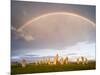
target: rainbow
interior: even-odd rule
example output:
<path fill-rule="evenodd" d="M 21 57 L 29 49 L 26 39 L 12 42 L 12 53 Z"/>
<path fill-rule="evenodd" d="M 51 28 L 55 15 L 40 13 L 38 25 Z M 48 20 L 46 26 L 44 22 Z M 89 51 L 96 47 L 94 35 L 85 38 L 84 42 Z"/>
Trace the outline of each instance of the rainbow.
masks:
<path fill-rule="evenodd" d="M 22 29 L 23 31 L 23 27 L 24 28 L 30 24 L 31 23 L 46 17 L 54 15 L 60 15 L 58 14 L 63 15 L 68 16 L 68 15 L 77 17 L 82 19 L 90 23 L 91 23 L 91 24 L 94 28 L 96 26 L 95 23 L 88 19 L 84 17 L 73 13 L 63 12 L 52 12 L 54 13 L 50 13 L 44 14 L 42 15 L 32 19 L 28 21 L 23 25 L 20 25 L 22 26 L 17 29 L 17 30 L 19 33 Z"/>

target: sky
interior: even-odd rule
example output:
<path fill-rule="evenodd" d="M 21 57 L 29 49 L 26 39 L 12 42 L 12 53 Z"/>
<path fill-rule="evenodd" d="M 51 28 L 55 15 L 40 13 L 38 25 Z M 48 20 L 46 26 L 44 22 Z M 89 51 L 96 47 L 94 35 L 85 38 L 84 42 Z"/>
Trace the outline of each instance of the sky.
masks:
<path fill-rule="evenodd" d="M 96 8 L 95 6 L 83 5 L 79 5 L 63 4 L 36 2 L 32 2 L 14 1 L 10 1 L 12 2 L 11 7 L 11 57 L 18 57 L 27 55 L 45 56 L 54 56 L 55 54 L 59 54 L 59 56 L 68 56 L 72 57 L 79 56 L 85 56 L 89 58 L 95 59 L 95 53 L 96 27 L 96 17 L 95 13 Z M 44 16 L 42 15 L 46 15 L 49 14 L 48 16 Z M 34 19 L 38 19 L 36 20 L 34 22 Z M 40 19 L 39 16 L 42 16 Z"/>

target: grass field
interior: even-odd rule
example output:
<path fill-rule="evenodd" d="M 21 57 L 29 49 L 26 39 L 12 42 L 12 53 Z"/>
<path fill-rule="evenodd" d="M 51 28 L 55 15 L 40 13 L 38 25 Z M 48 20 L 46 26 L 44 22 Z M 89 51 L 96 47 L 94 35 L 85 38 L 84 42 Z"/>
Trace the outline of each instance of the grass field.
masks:
<path fill-rule="evenodd" d="M 20 64 L 18 65 L 12 65 L 11 68 L 11 74 L 13 75 L 18 74 L 22 74 L 33 73 L 37 73 L 50 72 L 57 72 L 61 71 L 59 72 L 64 71 L 70 71 L 83 70 L 91 70 L 96 68 L 95 62 L 90 62 L 87 64 L 79 64 L 73 63 L 61 65 L 60 64 L 56 65 L 51 65 L 43 64 L 37 65 L 33 64 L 29 64 L 24 68 L 22 68 Z"/>

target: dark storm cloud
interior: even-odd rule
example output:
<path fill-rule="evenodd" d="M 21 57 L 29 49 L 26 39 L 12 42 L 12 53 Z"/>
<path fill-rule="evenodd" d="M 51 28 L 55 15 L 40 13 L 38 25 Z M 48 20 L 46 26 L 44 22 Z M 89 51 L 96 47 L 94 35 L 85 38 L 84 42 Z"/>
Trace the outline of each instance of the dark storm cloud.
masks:
<path fill-rule="evenodd" d="M 12 11 L 11 9 L 12 15 L 11 13 L 12 19 L 12 25 L 15 27 L 20 27 L 20 25 L 22 25 L 27 21 L 31 19 L 33 17 L 35 17 L 45 13 L 55 12 L 59 11 L 57 12 L 61 11 L 70 12 L 74 12 L 75 13 L 83 16 L 86 17 L 95 22 L 95 6 L 86 6 L 80 5 L 82 6 L 78 5 L 73 5 L 67 4 L 69 5 L 63 4 L 59 4 L 51 3 L 53 4 L 49 3 L 44 3 L 34 2 L 30 2 L 16 1 L 12 1 L 12 6 L 11 7 Z"/>
<path fill-rule="evenodd" d="M 85 5 L 87 6 L 79 5 L 73 5 L 67 4 L 69 5 L 63 4 L 47 3 L 31 2 L 15 1 L 10 2 L 12 3 L 11 6 L 11 27 L 13 27 L 13 29 L 17 29 L 19 28 L 29 20 L 33 18 L 34 17 L 36 17 L 46 13 L 55 12 L 68 12 L 75 13 L 79 15 L 83 16 L 91 20 L 91 21 L 95 22 L 95 6 L 89 6 Z M 87 40 L 82 39 L 72 40 L 71 38 L 72 42 L 63 40 L 51 41 L 48 42 L 47 40 L 40 40 L 42 39 L 34 40 L 29 42 L 25 41 L 22 37 L 20 39 L 18 32 L 17 34 L 16 30 L 12 30 L 11 33 L 11 43 L 12 55 L 15 55 L 27 53 L 30 49 L 31 50 L 35 51 L 33 50 L 46 49 L 44 48 L 49 49 L 61 49 L 67 46 L 68 46 L 76 44 L 79 40 L 79 42 L 82 41 L 95 42 L 95 31 L 93 31 L 93 34 L 89 35 L 92 37 L 88 39 L 90 40 L 89 41 Z M 34 32 L 36 31 L 34 30 L 33 30 Z M 92 31 L 89 32 L 92 33 Z"/>

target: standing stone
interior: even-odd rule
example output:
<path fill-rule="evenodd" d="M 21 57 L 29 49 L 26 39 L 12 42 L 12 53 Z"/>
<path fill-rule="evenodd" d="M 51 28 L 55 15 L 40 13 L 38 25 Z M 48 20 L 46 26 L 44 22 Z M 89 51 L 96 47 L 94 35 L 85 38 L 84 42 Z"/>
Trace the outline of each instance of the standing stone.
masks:
<path fill-rule="evenodd" d="M 64 58 L 61 58 L 61 63 L 63 66 L 64 62 Z"/>
<path fill-rule="evenodd" d="M 26 63 L 27 64 L 25 59 L 22 59 L 21 64 L 23 68 L 26 67 Z"/>
<path fill-rule="evenodd" d="M 68 57 L 65 57 L 64 62 L 65 60 L 65 64 L 68 64 Z"/>
<path fill-rule="evenodd" d="M 88 62 L 87 58 L 82 56 L 78 58 L 77 59 L 77 64 L 87 64 Z"/>
<path fill-rule="evenodd" d="M 50 59 L 49 57 L 47 63 L 50 64 L 52 63 L 50 63 Z"/>
<path fill-rule="evenodd" d="M 54 63 L 55 65 L 58 64 L 58 54 L 56 54 L 56 56 L 54 58 Z"/>

